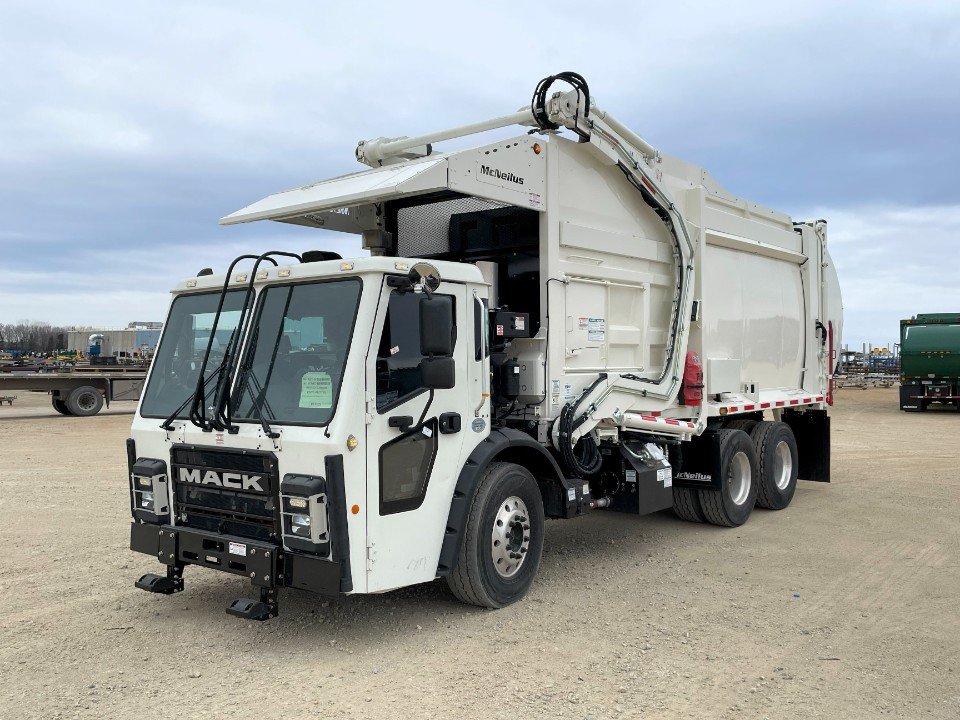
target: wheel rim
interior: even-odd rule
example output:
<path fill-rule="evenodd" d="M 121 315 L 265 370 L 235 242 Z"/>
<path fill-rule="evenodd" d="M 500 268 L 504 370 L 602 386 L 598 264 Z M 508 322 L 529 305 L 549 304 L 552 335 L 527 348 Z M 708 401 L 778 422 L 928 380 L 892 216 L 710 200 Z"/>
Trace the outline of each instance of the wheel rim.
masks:
<path fill-rule="evenodd" d="M 516 574 L 524 563 L 530 546 L 530 530 L 529 515 L 526 504 L 518 497 L 512 495 L 501 504 L 494 521 L 491 536 L 491 555 L 494 567 L 501 577 L 508 578 Z"/>
<path fill-rule="evenodd" d="M 729 466 L 727 478 L 728 482 L 728 489 L 732 502 L 737 505 L 743 505 L 749 496 L 751 487 L 751 472 L 749 459 L 743 451 L 738 451 L 731 459 Z"/>
<path fill-rule="evenodd" d="M 776 484 L 778 489 L 782 490 L 786 489 L 790 482 L 792 475 L 792 455 L 789 445 L 785 441 L 781 441 L 776 445 L 775 456 L 775 470 Z"/>
<path fill-rule="evenodd" d="M 97 399 L 93 393 L 88 392 L 80 395 L 77 399 L 77 404 L 83 411 L 91 410 L 96 407 Z"/>

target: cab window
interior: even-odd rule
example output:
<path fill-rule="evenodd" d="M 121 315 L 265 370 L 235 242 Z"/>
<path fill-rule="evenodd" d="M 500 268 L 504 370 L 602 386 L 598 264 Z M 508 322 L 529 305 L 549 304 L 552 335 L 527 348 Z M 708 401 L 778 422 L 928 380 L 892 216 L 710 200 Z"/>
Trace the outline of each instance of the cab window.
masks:
<path fill-rule="evenodd" d="M 422 376 L 419 365 L 424 356 L 420 352 L 419 294 L 411 292 L 401 293 L 393 292 L 390 297 L 376 361 L 376 401 L 378 411 L 383 411 L 401 403 L 423 390 Z"/>

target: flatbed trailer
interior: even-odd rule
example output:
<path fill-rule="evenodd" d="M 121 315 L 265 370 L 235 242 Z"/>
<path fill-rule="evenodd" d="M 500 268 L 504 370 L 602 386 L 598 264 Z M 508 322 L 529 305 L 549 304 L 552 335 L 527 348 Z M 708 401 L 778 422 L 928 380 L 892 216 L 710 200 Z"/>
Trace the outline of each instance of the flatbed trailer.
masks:
<path fill-rule="evenodd" d="M 147 373 L 143 370 L 139 372 L 78 372 L 8 373 L 0 374 L 0 395 L 8 395 L 7 391 L 22 390 L 50 393 L 52 405 L 60 414 L 74 416 L 88 416 L 97 414 L 106 404 L 108 408 L 111 401 L 138 401 Z"/>

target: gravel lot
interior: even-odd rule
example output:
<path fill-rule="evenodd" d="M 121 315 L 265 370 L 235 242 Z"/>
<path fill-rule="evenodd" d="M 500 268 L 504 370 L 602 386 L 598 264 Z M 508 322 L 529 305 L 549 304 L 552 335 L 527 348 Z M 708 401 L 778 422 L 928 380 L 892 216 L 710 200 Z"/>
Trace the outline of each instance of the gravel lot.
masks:
<path fill-rule="evenodd" d="M 834 409 L 833 484 L 801 483 L 792 506 L 779 513 L 757 510 L 745 527 L 728 529 L 684 523 L 665 512 L 642 518 L 599 512 L 579 520 L 550 522 L 539 577 L 526 601 L 496 612 L 458 605 L 440 582 L 377 596 L 346 597 L 332 603 L 292 590 L 281 594 L 281 617 L 266 623 L 246 623 L 223 613 L 231 599 L 249 594 L 247 581 L 224 574 L 188 568 L 185 593 L 161 598 L 133 589 L 134 579 L 161 566 L 129 550 L 124 448 L 132 405 L 119 403 L 111 413 L 89 418 L 64 418 L 52 412 L 47 396 L 22 393 L 13 407 L 0 407 L 0 612 L 0 718 L 218 718 L 309 717 L 554 718 L 957 718 L 960 701 L 960 492 L 957 412 L 901 415 L 895 389 L 843 390 Z"/>

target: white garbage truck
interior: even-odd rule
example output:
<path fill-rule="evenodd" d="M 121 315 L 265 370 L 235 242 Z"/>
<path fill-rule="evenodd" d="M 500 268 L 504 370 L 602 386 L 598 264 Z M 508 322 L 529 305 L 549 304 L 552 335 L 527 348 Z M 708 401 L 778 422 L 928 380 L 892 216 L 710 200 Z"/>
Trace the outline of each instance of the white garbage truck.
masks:
<path fill-rule="evenodd" d="M 323 594 L 376 593 L 444 577 L 456 598 L 495 609 L 522 598 L 540 566 L 546 519 L 568 519 L 598 511 L 646 514 L 671 509 L 684 520 L 734 527 L 746 522 L 755 506 L 777 511 L 790 504 L 798 479 L 829 482 L 831 375 L 841 338 L 842 309 L 837 274 L 828 252 L 826 221 L 801 222 L 725 191 L 704 169 L 660 152 L 597 105 L 582 75 L 566 72 L 542 79 L 528 104 L 514 114 L 420 137 L 379 138 L 358 143 L 355 156 L 370 169 L 274 194 L 221 219 L 223 225 L 268 220 L 359 235 L 369 255 L 346 260 L 331 251 L 253 253 L 239 257 L 220 276 L 207 269 L 177 285 L 128 443 L 132 550 L 150 554 L 166 567 L 135 582 L 143 590 L 167 594 L 183 591 L 187 565 L 249 577 L 255 592 L 230 604 L 227 613 L 259 621 L 277 615 L 279 588 L 292 587 Z M 434 147 L 445 140 L 514 125 L 524 126 L 516 136 L 445 154 Z"/>

